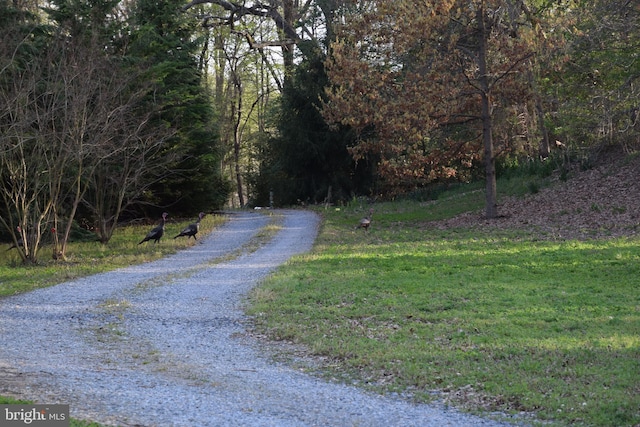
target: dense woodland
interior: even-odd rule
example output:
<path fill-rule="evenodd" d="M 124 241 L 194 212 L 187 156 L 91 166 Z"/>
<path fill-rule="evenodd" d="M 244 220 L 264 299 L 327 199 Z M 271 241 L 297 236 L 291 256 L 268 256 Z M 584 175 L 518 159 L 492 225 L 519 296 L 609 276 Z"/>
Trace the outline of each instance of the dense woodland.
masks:
<path fill-rule="evenodd" d="M 157 219 L 164 210 L 174 217 L 189 217 L 218 208 L 346 201 L 359 196 L 386 198 L 428 189 L 431 185 L 484 179 L 486 183 L 486 216 L 497 217 L 496 174 L 525 163 L 559 159 L 588 164 L 591 154 L 613 143 L 634 151 L 640 134 L 640 3 L 629 0 L 448 0 L 427 1 L 285 0 L 278 1 L 170 0 L 0 0 L 0 238 L 19 244 L 24 262 L 36 262 L 42 240 L 54 239 L 64 259 L 66 244 L 78 227 L 91 228 L 102 242 L 108 242 L 118 224 L 136 218 Z"/>

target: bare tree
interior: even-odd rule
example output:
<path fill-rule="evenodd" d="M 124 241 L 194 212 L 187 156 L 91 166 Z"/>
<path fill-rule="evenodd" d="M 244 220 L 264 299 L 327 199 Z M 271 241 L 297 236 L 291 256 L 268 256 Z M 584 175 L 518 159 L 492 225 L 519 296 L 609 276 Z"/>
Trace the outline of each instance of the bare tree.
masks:
<path fill-rule="evenodd" d="M 97 39 L 89 39 L 88 41 L 60 40 L 61 45 L 57 64 L 53 76 L 58 83 L 57 88 L 56 104 L 51 105 L 50 109 L 56 111 L 55 119 L 49 124 L 53 141 L 58 150 L 48 161 L 51 172 L 50 196 L 53 203 L 53 227 L 56 231 L 53 253 L 54 258 L 65 258 L 67 245 L 77 210 L 89 185 L 90 180 L 99 165 L 119 150 L 112 150 L 114 134 L 118 132 L 119 116 L 127 113 L 127 100 L 122 98 L 122 93 L 126 90 L 128 78 L 118 71 L 118 65 L 100 51 Z"/>
<path fill-rule="evenodd" d="M 52 58 L 47 55 L 39 58 L 26 58 L 17 53 L 22 49 L 28 47 L 28 38 L 13 37 L 9 34 L 5 34 L 3 48 L 0 52 L 1 64 L 0 75 L 3 86 L 0 95 L 0 170 L 2 182 L 0 193 L 7 217 L 0 217 L 0 221 L 10 231 L 19 230 L 19 235 L 14 234 L 14 240 L 23 262 L 37 263 L 40 245 L 53 205 L 50 195 L 51 183 L 50 179 L 51 173 L 49 158 L 56 151 L 56 147 L 50 143 L 50 134 L 47 123 L 51 121 L 54 111 L 50 110 L 52 102 L 52 94 L 42 82 L 46 79 L 47 72 L 45 64 Z"/>
<path fill-rule="evenodd" d="M 153 112 L 146 112 L 146 115 L 133 114 L 130 119 L 125 113 L 119 117 L 120 129 L 109 146 L 113 149 L 103 152 L 102 160 L 88 180 L 89 188 L 82 200 L 84 205 L 93 215 L 100 241 L 106 243 L 111 239 L 123 211 L 141 201 L 151 185 L 166 177 L 172 172 L 166 168 L 175 161 L 175 156 L 164 150 L 166 141 L 176 133 L 174 129 L 153 126 Z M 160 151 L 165 155 L 159 156 Z"/>
<path fill-rule="evenodd" d="M 194 0 L 183 6 L 183 11 L 192 11 L 196 18 L 200 19 L 205 27 L 228 27 L 244 37 L 249 47 L 260 52 L 268 63 L 265 49 L 276 47 L 281 49 L 284 66 L 285 82 L 278 86 L 282 88 L 291 74 L 294 66 L 294 46 L 305 56 L 315 55 L 324 48 L 320 38 L 331 38 L 334 33 L 332 29 L 335 12 L 346 1 L 338 0 L 310 0 L 302 2 L 298 0 L 288 0 L 261 2 L 261 1 L 240 2 L 224 0 Z M 271 31 L 262 31 L 261 26 L 270 25 Z M 247 21 L 260 22 L 260 25 L 245 25 Z M 210 8 L 203 8 L 206 4 Z"/>
<path fill-rule="evenodd" d="M 0 172 L 3 182 L 0 191 L 7 217 L 1 217 L 0 221 L 9 230 L 21 229 L 20 236 L 14 236 L 14 244 L 20 240 L 19 250 L 24 262 L 36 262 L 44 233 L 53 232 L 53 258 L 64 258 L 75 215 L 82 202 L 98 217 L 100 238 L 104 243 L 111 237 L 122 209 L 140 198 L 149 184 L 167 174 L 167 166 L 173 159 L 171 155 L 155 156 L 175 131 L 152 119 L 155 114 L 154 107 L 141 102 L 153 88 L 131 70 L 125 70 L 116 60 L 105 53 L 97 39 L 71 39 L 60 37 L 51 41 L 48 48 L 37 57 L 22 61 L 12 55 L 22 41 L 15 39 L 14 50 L 3 48 L 0 74 L 4 87 L 0 94 Z"/>
<path fill-rule="evenodd" d="M 77 163 L 84 171 L 78 173 L 73 190 L 73 199 L 72 215 L 81 202 L 92 214 L 100 241 L 105 244 L 110 240 L 117 226 L 121 213 L 128 207 L 141 201 L 151 185 L 173 173 L 168 167 L 175 163 L 177 157 L 171 150 L 166 148 L 166 141 L 175 136 L 176 130 L 157 119 L 161 106 L 145 101 L 154 90 L 154 86 L 142 77 L 145 70 L 125 68 L 115 60 L 106 57 L 89 60 L 96 48 L 83 51 L 89 57 L 85 62 L 90 69 L 85 70 L 84 77 L 74 88 L 83 91 L 84 95 L 76 96 L 77 104 L 68 117 L 72 129 L 66 135 L 78 135 L 73 142 L 76 147 Z M 73 129 L 74 124 L 81 123 L 80 117 L 87 120 L 83 129 Z"/>

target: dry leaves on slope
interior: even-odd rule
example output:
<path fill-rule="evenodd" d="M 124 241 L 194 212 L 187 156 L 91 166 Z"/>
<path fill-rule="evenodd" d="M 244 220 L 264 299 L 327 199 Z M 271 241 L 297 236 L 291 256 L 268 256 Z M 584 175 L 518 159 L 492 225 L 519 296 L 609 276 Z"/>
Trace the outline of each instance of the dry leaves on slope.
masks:
<path fill-rule="evenodd" d="M 483 212 L 466 213 L 445 221 L 438 221 L 430 224 L 440 228 L 463 227 L 472 227 L 527 230 L 536 233 L 543 239 L 584 239 L 630 236 L 638 235 L 640 231 L 640 155 L 632 159 L 618 160 L 601 165 L 586 171 L 575 172 L 572 178 L 564 182 L 558 181 L 555 185 L 542 189 L 537 194 L 530 194 L 524 197 L 509 197 L 503 200 L 498 209 L 500 217 L 492 220 L 485 219 Z"/>

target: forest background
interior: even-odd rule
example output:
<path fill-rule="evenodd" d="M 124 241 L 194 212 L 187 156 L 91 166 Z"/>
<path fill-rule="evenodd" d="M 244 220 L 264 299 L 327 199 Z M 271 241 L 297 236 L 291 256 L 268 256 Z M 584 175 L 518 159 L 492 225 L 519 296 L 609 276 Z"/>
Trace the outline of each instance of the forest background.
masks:
<path fill-rule="evenodd" d="M 375 199 L 422 194 L 434 186 L 485 179 L 485 216 L 498 217 L 495 176 L 521 164 L 559 159 L 563 168 L 575 161 L 588 168 L 593 154 L 612 144 L 634 151 L 639 136 L 640 4 L 629 0 L 474 0 L 420 1 L 290 0 L 262 2 L 146 0 L 0 0 L 0 207 L 1 239 L 19 244 L 23 261 L 36 263 L 41 242 L 54 239 L 57 257 L 64 258 L 67 242 L 82 228 L 91 230 L 105 244 L 120 223 L 142 217 L 158 218 L 163 211 L 182 218 L 225 207 L 274 206 L 313 203 L 340 203 L 362 195 Z"/>

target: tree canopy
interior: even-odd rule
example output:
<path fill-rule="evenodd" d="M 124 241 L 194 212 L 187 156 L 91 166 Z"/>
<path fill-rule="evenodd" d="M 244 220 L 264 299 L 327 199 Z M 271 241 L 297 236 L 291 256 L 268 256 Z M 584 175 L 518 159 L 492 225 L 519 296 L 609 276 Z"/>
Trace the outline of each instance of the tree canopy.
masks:
<path fill-rule="evenodd" d="M 509 150 L 511 143 L 507 140 L 494 140 L 493 127 L 511 119 L 521 101 L 531 92 L 525 73 L 537 43 L 536 28 L 527 20 L 529 11 L 522 2 L 478 0 L 474 1 L 426 2 L 418 7 L 411 1 L 385 2 L 364 2 L 350 14 L 346 23 L 337 30 L 338 41 L 333 44 L 327 67 L 331 83 L 323 112 L 329 122 L 352 126 L 358 133 L 360 141 L 350 149 L 356 160 L 372 155 L 379 157 L 378 172 L 385 183 L 384 192 L 401 192 L 421 187 L 436 180 L 470 179 L 478 162 L 484 159 L 489 194 L 487 216 L 495 216 L 495 158 L 494 141 L 500 151 Z"/>
<path fill-rule="evenodd" d="M 5 42 L 0 53 L 0 83 L 2 96 L 0 106 L 0 169 L 2 202 L 0 221 L 13 235 L 14 242 L 21 241 L 20 253 L 25 261 L 37 262 L 40 242 L 45 238 L 55 241 L 53 258 L 63 257 L 72 226 L 78 215 L 94 227 L 101 241 L 107 242 L 120 219 L 151 206 L 150 213 L 171 206 L 176 214 L 219 208 L 227 197 L 228 187 L 224 185 L 216 159 L 220 157 L 211 102 L 202 86 L 195 51 L 198 44 L 191 39 L 193 24 L 186 23 L 176 4 L 137 4 L 141 9 L 131 10 L 126 20 L 121 15 L 122 5 L 116 1 L 72 2 L 57 0 L 42 15 L 26 6 L 19 8 L 3 0 L 0 5 L 3 10 L 0 31 Z"/>
<path fill-rule="evenodd" d="M 106 243 L 120 220 L 170 211 L 176 216 L 236 205 L 341 202 L 358 195 L 386 198 L 444 183 L 482 179 L 486 182 L 486 217 L 498 216 L 495 175 L 509 165 L 554 156 L 554 147 L 562 147 L 563 157 L 588 162 L 589 154 L 613 143 L 635 151 L 639 135 L 639 5 L 625 0 L 455 0 L 422 2 L 365 0 L 245 1 L 194 0 L 188 3 L 172 1 L 54 0 L 41 9 L 35 2 L 0 0 L 0 167 L 1 191 L 0 222 L 6 239 L 23 242 L 22 259 L 35 261 L 41 240 L 54 239 L 54 257 L 63 256 L 73 223 L 81 219 Z"/>

